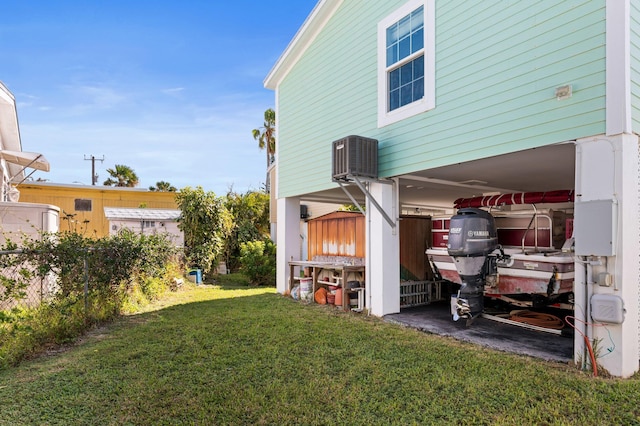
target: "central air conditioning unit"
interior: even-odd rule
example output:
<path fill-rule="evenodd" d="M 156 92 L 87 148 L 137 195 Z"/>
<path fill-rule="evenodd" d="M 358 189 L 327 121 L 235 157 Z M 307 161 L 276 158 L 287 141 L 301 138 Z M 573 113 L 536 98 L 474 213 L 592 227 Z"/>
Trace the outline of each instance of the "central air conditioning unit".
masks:
<path fill-rule="evenodd" d="M 378 140 L 355 135 L 350 135 L 333 142 L 333 160 L 332 177 L 334 181 L 349 181 L 351 176 L 376 179 L 378 176 Z"/>

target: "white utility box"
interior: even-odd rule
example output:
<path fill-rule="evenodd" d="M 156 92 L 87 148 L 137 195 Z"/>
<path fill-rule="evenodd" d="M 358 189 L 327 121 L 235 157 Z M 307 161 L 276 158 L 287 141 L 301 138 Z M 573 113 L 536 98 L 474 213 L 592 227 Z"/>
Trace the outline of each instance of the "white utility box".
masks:
<path fill-rule="evenodd" d="M 576 255 L 585 256 L 614 256 L 616 252 L 617 212 L 617 202 L 614 200 L 593 200 L 595 201 L 576 202 L 574 206 L 574 227 L 575 249 Z"/>
<path fill-rule="evenodd" d="M 591 316 L 594 321 L 598 322 L 615 324 L 619 324 L 623 323 L 625 313 L 623 301 L 619 296 L 606 294 L 596 294 L 591 297 Z"/>

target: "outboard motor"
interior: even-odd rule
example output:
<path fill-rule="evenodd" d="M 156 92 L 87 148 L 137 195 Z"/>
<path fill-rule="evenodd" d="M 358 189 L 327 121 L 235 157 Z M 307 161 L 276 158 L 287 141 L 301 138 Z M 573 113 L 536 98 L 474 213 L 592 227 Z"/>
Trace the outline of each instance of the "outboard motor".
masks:
<path fill-rule="evenodd" d="M 490 254 L 501 247 L 498 243 L 497 232 L 494 219 L 489 213 L 483 210 L 474 208 L 462 208 L 450 220 L 448 244 L 448 253 L 453 259 L 462 282 L 462 286 L 458 292 L 457 299 L 452 302 L 452 309 L 453 319 L 466 318 L 469 322 L 482 313 L 484 306 L 484 286 L 486 276 L 490 273 L 491 265 L 495 266 L 495 255 L 492 263 L 489 259 Z"/>

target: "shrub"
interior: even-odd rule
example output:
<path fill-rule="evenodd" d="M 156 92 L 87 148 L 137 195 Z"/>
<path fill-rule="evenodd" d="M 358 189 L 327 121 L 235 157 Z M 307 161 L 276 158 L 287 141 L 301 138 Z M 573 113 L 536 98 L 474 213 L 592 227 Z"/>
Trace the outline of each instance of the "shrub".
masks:
<path fill-rule="evenodd" d="M 158 298 L 169 288 L 173 278 L 181 276 L 176 272 L 182 270 L 181 258 L 166 235 L 142 235 L 126 230 L 117 235 L 94 240 L 69 232 L 45 235 L 37 240 L 24 240 L 22 250 L 11 247 L 16 253 L 10 255 L 12 264 L 21 268 L 12 284 L 11 291 L 0 294 L 0 301 L 20 303 L 22 293 L 34 276 L 55 280 L 54 291 L 39 306 L 31 308 L 20 306 L 0 312 L 0 368 L 15 364 L 25 357 L 47 345 L 65 343 L 75 338 L 92 325 L 111 320 L 123 311 L 131 312 L 153 300 Z M 5 269 L 10 266 L 5 255 L 0 266 Z"/>
<path fill-rule="evenodd" d="M 63 301 L 56 301 L 52 303 L 44 303 L 34 308 L 17 307 L 7 311 L 3 311 L 0 317 L 0 369 L 15 365 L 24 358 L 40 351 L 49 344 L 63 344 L 71 341 L 79 335 L 86 327 L 83 300 L 69 300 Z"/>
<path fill-rule="evenodd" d="M 254 285 L 275 285 L 276 271 L 276 245 L 269 239 L 263 239 L 265 240 L 248 242 L 241 245 L 240 252 L 240 256 L 241 272 L 249 278 Z"/>
<path fill-rule="evenodd" d="M 231 217 L 231 225 L 229 229 L 224 241 L 224 258 L 228 270 L 235 272 L 239 267 L 240 247 L 242 243 L 258 240 L 268 237 L 270 229 L 269 216 L 269 196 L 266 192 L 249 190 L 244 194 L 239 194 L 230 189 L 225 198 L 225 206 Z"/>

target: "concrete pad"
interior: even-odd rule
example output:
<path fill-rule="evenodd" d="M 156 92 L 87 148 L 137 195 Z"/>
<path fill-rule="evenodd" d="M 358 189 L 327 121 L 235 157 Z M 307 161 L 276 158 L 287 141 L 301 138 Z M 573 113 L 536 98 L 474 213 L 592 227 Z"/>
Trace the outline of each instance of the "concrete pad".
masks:
<path fill-rule="evenodd" d="M 426 306 L 403 309 L 401 313 L 386 315 L 384 320 L 430 333 L 454 338 L 458 340 L 472 343 L 497 350 L 524 355 L 551 361 L 568 362 L 573 360 L 573 335 L 560 335 L 526 329 L 513 325 L 501 323 L 480 317 L 474 320 L 470 326 L 466 326 L 466 320 L 460 320 L 456 322 L 451 319 L 449 303 L 434 303 Z"/>

